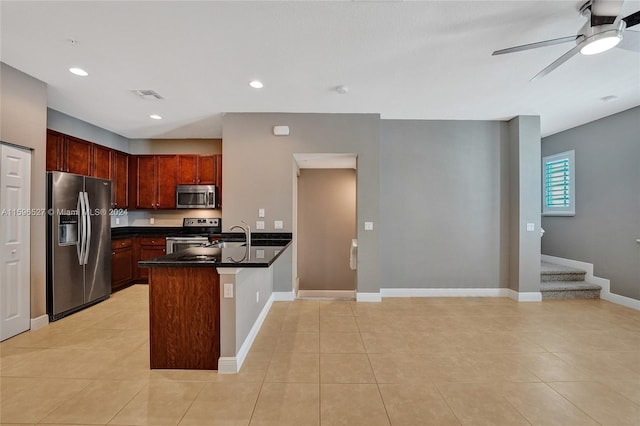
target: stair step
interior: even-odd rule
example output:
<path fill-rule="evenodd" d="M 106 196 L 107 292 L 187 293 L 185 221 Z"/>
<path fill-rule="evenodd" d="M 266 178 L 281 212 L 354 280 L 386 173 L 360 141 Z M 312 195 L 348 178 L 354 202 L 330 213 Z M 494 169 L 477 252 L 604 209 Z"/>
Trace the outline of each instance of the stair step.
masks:
<path fill-rule="evenodd" d="M 584 281 L 586 273 L 586 271 L 581 269 L 564 266 L 543 261 L 541 264 L 540 274 L 541 278 L 541 282 L 549 282 L 570 281 L 574 282 L 577 281 Z"/>
<path fill-rule="evenodd" d="M 542 299 L 599 299 L 600 297 L 601 286 L 583 281 L 553 281 L 549 282 L 541 282 L 541 289 Z"/>

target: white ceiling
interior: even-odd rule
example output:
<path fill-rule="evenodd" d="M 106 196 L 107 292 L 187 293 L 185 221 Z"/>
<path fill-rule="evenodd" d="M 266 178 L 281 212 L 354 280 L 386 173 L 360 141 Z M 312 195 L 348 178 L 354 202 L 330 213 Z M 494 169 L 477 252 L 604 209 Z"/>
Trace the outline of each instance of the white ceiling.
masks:
<path fill-rule="evenodd" d="M 529 83 L 531 77 L 573 46 L 569 43 L 492 58 L 495 49 L 575 34 L 585 20 L 577 11 L 582 1 L 565 1 L 285 2 L 90 1 L 38 2 L 1 1 L 1 61 L 48 83 L 49 107 L 129 138 L 200 138 L 221 137 L 223 112 L 380 113 L 383 119 L 449 119 L 502 120 L 518 115 L 541 115 L 543 136 L 640 105 L 640 53 L 616 49 L 591 57 L 578 55 L 543 79 Z M 135 89 L 154 89 L 166 99 L 158 101 L 144 100 L 130 92 Z M 621 14 L 625 16 L 640 9 L 640 1 L 626 1 Z M 81 78 L 67 72 L 70 66 L 84 67 L 91 75 Z M 247 83 L 256 77 L 266 84 L 260 91 L 250 88 Z M 349 93 L 341 95 L 334 91 L 337 85 L 348 85 Z M 162 121 L 148 119 L 153 112 L 164 116 Z M 600 98 L 617 95 L 617 100 L 605 102 Z"/>

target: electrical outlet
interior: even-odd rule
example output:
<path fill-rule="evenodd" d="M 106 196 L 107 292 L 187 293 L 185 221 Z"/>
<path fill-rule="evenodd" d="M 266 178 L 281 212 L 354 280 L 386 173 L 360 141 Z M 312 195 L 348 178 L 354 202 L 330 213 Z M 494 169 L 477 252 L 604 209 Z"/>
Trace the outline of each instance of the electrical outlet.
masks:
<path fill-rule="evenodd" d="M 116 218 L 115 221 L 116 225 L 120 224 L 120 218 Z"/>
<path fill-rule="evenodd" d="M 150 218 L 149 221 L 151 225 L 154 225 L 155 224 L 155 220 L 154 218 Z"/>
<path fill-rule="evenodd" d="M 263 218 L 265 217 L 265 209 L 263 208 L 259 208 L 258 213 L 258 217 Z"/>
<path fill-rule="evenodd" d="M 530 232 L 534 231 L 535 229 L 535 223 L 527 223 L 526 226 L 526 230 Z"/>
<path fill-rule="evenodd" d="M 261 249 L 256 249 L 256 253 L 255 251 L 256 257 L 258 259 L 264 259 L 265 255 L 265 250 Z"/>
<path fill-rule="evenodd" d="M 224 298 L 233 298 L 233 284 L 231 283 L 224 283 L 224 287 L 223 285 L 224 291 L 224 295 L 223 293 Z"/>
<path fill-rule="evenodd" d="M 275 220 L 274 223 L 274 229 L 283 229 L 283 221 L 281 220 Z"/>
<path fill-rule="evenodd" d="M 364 230 L 370 231 L 373 230 L 373 222 L 364 222 Z"/>
<path fill-rule="evenodd" d="M 263 221 L 256 221 L 256 229 L 261 230 L 265 229 L 265 222 Z"/>

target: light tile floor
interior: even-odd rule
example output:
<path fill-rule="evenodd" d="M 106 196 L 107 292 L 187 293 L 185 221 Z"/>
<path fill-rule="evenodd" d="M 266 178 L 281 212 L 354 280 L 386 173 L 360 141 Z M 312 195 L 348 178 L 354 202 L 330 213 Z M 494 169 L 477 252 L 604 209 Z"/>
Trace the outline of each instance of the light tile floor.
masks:
<path fill-rule="evenodd" d="M 114 294 L 109 300 L 40 329 L 22 334 L 0 344 L 0 420 L 1 424 L 114 425 L 360 425 L 640 425 L 640 312 L 599 300 L 551 300 L 538 303 L 518 303 L 506 298 L 386 299 L 381 303 L 303 301 L 274 303 L 239 375 L 219 375 L 214 371 L 149 370 L 147 319 L 148 307 L 147 287 L 138 285 Z"/>

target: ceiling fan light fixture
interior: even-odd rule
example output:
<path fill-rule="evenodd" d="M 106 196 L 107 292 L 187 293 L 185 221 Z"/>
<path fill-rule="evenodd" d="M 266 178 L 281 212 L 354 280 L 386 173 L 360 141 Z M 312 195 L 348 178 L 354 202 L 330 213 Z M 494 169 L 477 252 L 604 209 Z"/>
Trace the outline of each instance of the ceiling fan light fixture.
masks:
<path fill-rule="evenodd" d="M 604 33 L 597 34 L 585 40 L 579 52 L 584 55 L 592 55 L 604 52 L 616 46 L 622 39 L 622 33 L 617 31 L 608 31 Z"/>

